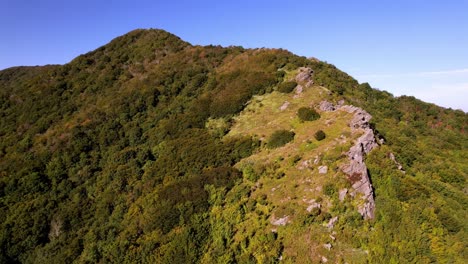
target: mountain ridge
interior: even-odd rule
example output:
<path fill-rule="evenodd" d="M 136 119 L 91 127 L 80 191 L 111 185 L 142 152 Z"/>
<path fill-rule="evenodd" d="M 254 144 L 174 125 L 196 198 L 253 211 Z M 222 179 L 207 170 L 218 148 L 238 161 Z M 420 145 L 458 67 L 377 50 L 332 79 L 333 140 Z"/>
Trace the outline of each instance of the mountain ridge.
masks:
<path fill-rule="evenodd" d="M 387 92 L 373 89 L 366 83 L 361 84 L 331 64 L 298 56 L 281 49 L 245 49 L 241 47 L 194 46 L 165 31 L 159 30 L 134 30 L 93 51 L 79 56 L 67 64 L 12 68 L 0 71 L 0 207 L 1 211 L 0 262 L 150 262 L 154 263 L 183 262 L 306 262 L 424 262 L 444 261 L 460 263 L 467 259 L 466 242 L 467 190 L 467 115 L 462 111 L 446 109 L 405 96 L 396 98 Z M 365 218 L 358 212 L 363 205 L 358 194 L 353 195 L 349 160 L 359 151 L 358 163 L 367 167 L 353 166 L 371 177 L 372 185 L 363 193 L 365 198 L 372 196 L 376 211 L 368 209 Z M 341 109 L 343 104 L 359 107 L 360 119 Z M 363 150 L 361 136 L 381 146 Z M 352 123 L 372 130 L 375 135 L 362 134 L 362 128 L 353 131 Z M 301 120 L 300 110 L 311 115 Z M 322 130 L 322 140 L 313 135 Z"/>

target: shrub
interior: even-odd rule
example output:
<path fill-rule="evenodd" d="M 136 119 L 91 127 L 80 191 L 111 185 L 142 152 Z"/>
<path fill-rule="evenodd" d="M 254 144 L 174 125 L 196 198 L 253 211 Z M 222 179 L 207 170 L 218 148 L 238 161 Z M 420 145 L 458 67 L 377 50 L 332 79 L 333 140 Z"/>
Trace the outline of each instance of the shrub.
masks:
<path fill-rule="evenodd" d="M 284 82 L 279 85 L 277 91 L 283 93 L 288 93 L 292 92 L 297 85 L 298 84 L 294 81 L 286 81 L 288 82 Z"/>
<path fill-rule="evenodd" d="M 337 191 L 337 190 L 336 186 L 332 183 L 330 183 L 326 184 L 323 188 L 323 193 L 328 196 L 330 196 L 334 195 Z"/>
<path fill-rule="evenodd" d="M 317 113 L 314 109 L 306 107 L 302 107 L 298 110 L 297 114 L 301 121 L 313 121 L 319 119 L 320 117 L 319 113 Z"/>
<path fill-rule="evenodd" d="M 326 134 L 321 130 L 318 130 L 314 135 L 314 136 L 316 140 L 320 141 L 326 138 Z"/>
<path fill-rule="evenodd" d="M 267 146 L 269 148 L 275 148 L 280 147 L 286 144 L 294 139 L 295 133 L 291 131 L 285 130 L 278 130 L 273 133 L 268 141 Z"/>
<path fill-rule="evenodd" d="M 242 171 L 245 178 L 253 182 L 255 182 L 259 180 L 261 175 L 257 173 L 251 165 L 247 165 Z"/>

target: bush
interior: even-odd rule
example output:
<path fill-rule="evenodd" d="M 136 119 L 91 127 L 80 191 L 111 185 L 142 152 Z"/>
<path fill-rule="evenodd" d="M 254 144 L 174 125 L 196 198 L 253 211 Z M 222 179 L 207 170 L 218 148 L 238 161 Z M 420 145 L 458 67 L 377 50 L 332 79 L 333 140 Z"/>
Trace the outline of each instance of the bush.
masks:
<path fill-rule="evenodd" d="M 336 192 L 337 194 L 337 189 L 335 185 L 332 183 L 327 183 L 323 188 L 323 193 L 328 196 L 331 196 L 335 194 Z"/>
<path fill-rule="evenodd" d="M 294 81 L 286 81 L 288 82 L 284 82 L 279 85 L 277 91 L 283 93 L 288 93 L 292 92 L 297 85 L 298 84 Z"/>
<path fill-rule="evenodd" d="M 275 148 L 280 147 L 286 144 L 294 139 L 295 133 L 291 131 L 285 130 L 278 130 L 273 133 L 268 141 L 267 146 L 269 148 Z"/>
<path fill-rule="evenodd" d="M 319 119 L 320 117 L 319 113 L 317 113 L 314 109 L 306 107 L 300 107 L 297 113 L 301 121 L 313 121 Z"/>
<path fill-rule="evenodd" d="M 326 134 L 321 130 L 317 131 L 314 135 L 315 139 L 319 141 L 320 141 L 326 138 Z"/>

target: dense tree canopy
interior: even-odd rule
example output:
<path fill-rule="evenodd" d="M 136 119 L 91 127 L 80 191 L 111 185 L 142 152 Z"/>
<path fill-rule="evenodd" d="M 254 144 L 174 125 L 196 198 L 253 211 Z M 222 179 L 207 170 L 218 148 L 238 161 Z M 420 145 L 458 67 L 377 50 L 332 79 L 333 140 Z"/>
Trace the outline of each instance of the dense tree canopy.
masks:
<path fill-rule="evenodd" d="M 466 224 L 468 202 L 466 196 L 468 138 L 466 134 L 468 119 L 466 113 L 428 104 L 411 97 L 394 97 L 389 93 L 373 89 L 367 84 L 361 84 L 329 64 L 296 56 L 284 50 L 270 49 L 245 49 L 241 47 L 193 46 L 162 30 L 135 30 L 92 52 L 79 56 L 68 64 L 37 67 L 17 67 L 0 71 L 0 263 L 139 262 L 159 263 L 220 262 L 246 262 L 263 259 L 267 262 L 276 262 L 281 254 L 282 242 L 272 233 L 253 235 L 240 244 L 232 240 L 236 223 L 252 210 L 258 211 L 266 206 L 263 199 L 249 200 L 251 190 L 240 183 L 247 174 L 264 173 L 263 169 L 238 170 L 234 165 L 260 148 L 282 146 L 294 138 L 294 133 L 287 131 L 273 135 L 265 147 L 258 139 L 245 136 L 222 138 L 232 120 L 254 96 L 273 92 L 278 85 L 292 90 L 297 84 L 283 82 L 284 72 L 304 66 L 314 68 L 314 83 L 327 87 L 335 100 L 345 99 L 349 103 L 362 107 L 374 116 L 373 124 L 387 144 L 368 157 L 370 173 L 374 182 L 377 207 L 376 220 L 366 223 L 375 231 L 359 239 L 360 246 L 369 251 L 368 260 L 372 262 L 461 262 L 467 259 Z M 401 173 L 387 157 L 392 152 L 407 173 Z M 304 109 L 304 120 L 313 120 L 316 114 Z M 231 204 L 234 211 L 221 212 L 218 207 Z M 218 122 L 224 131 L 213 133 L 213 122 Z M 265 221 L 261 212 L 258 222 Z M 358 221 L 352 214 L 348 219 Z"/>

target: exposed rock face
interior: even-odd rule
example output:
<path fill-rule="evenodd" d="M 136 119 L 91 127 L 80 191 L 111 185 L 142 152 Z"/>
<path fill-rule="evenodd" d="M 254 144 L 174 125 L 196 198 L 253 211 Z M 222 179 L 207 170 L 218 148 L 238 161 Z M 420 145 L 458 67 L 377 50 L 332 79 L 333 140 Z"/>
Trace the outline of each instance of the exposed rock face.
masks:
<path fill-rule="evenodd" d="M 378 146 L 374 132 L 369 123 L 372 116 L 361 108 L 350 105 L 344 105 L 344 101 L 340 101 L 337 106 L 327 101 L 322 101 L 319 106 L 320 110 L 325 111 L 332 111 L 339 110 L 354 114 L 353 117 L 349 124 L 353 131 L 363 131 L 362 136 L 358 138 L 355 144 L 347 153 L 349 163 L 341 167 L 343 172 L 347 174 L 353 188 L 348 193 L 353 197 L 360 193 L 363 200 L 363 202 L 358 209 L 359 213 L 366 219 L 372 219 L 374 215 L 375 206 L 373 190 L 371 182 L 366 165 L 364 161 L 366 155 L 373 149 Z M 343 200 L 349 191 L 346 189 L 340 191 L 340 200 Z"/>
<path fill-rule="evenodd" d="M 370 126 L 369 121 L 372 117 L 371 115 L 362 109 L 354 106 L 344 105 L 338 109 L 354 114 L 349 126 L 354 130 L 363 130 L 363 135 L 357 139 L 355 145 L 351 147 L 347 154 L 349 161 L 350 162 L 342 167 L 342 171 L 348 175 L 348 178 L 352 183 L 353 190 L 349 194 L 354 197 L 358 192 L 362 195 L 363 203 L 358 209 L 360 214 L 366 219 L 370 219 L 374 218 L 375 203 L 372 185 L 364 159 L 365 155 L 369 153 L 373 149 L 378 146 L 373 129 Z"/>
<path fill-rule="evenodd" d="M 322 111 L 333 111 L 335 110 L 335 106 L 331 103 L 327 101 L 321 101 L 319 105 L 319 109 Z"/>
<path fill-rule="evenodd" d="M 342 106 L 338 108 L 349 113 L 354 113 L 353 119 L 352 119 L 350 123 L 350 127 L 354 129 L 360 129 L 358 128 L 365 129 L 370 128 L 370 126 L 369 122 L 372 117 L 371 115 L 362 109 L 361 108 L 350 105 L 342 105 Z"/>
<path fill-rule="evenodd" d="M 299 68 L 299 72 L 296 76 L 295 79 L 297 83 L 305 83 L 305 87 L 308 87 L 313 84 L 313 70 L 310 68 L 305 67 L 301 67 Z"/>

